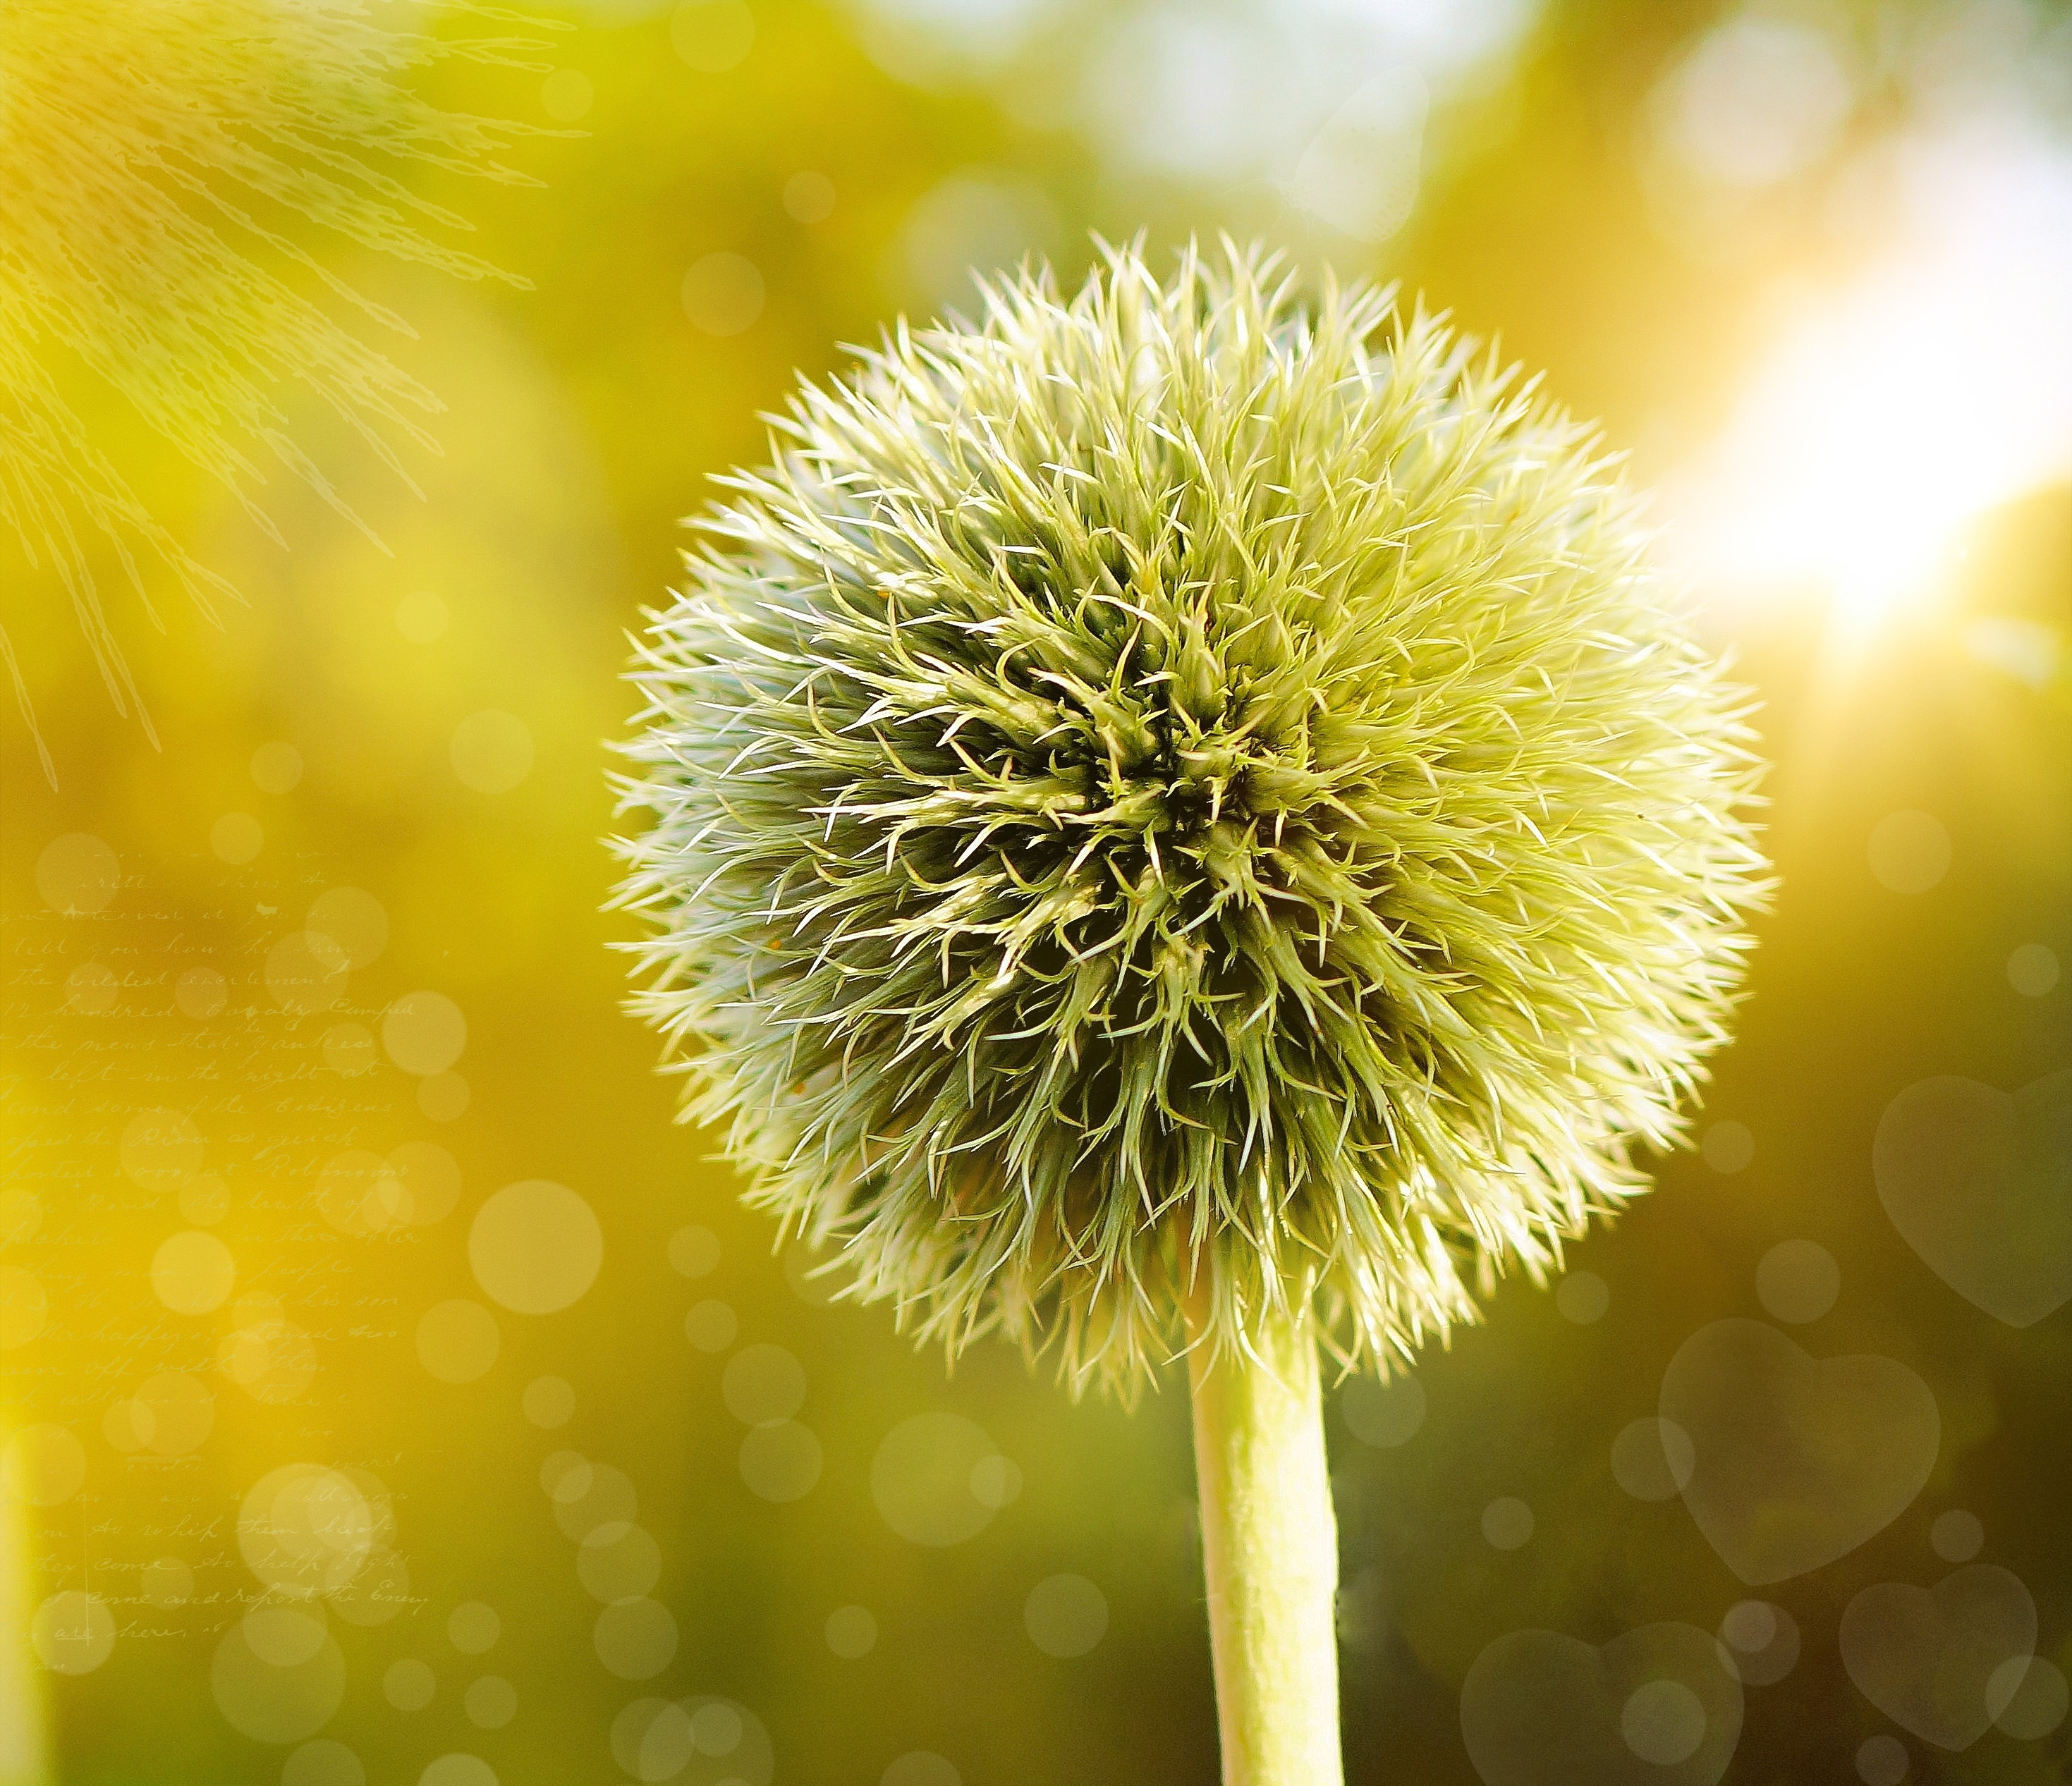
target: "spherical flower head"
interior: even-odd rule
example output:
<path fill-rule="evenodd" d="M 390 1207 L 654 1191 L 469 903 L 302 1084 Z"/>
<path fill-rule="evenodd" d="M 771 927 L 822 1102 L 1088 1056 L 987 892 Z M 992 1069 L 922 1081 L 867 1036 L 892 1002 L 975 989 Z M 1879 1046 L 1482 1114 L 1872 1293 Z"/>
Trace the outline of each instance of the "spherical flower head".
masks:
<path fill-rule="evenodd" d="M 1227 247 L 1160 281 L 1133 252 L 1117 251 L 1069 298 L 1041 271 L 988 289 L 980 321 L 897 333 L 844 382 L 800 392 L 762 469 L 732 476 L 675 606 L 654 618 L 634 674 L 645 695 L 626 803 L 652 813 L 619 897 L 652 922 L 639 999 L 689 1079 L 688 1116 L 725 1127 L 757 1202 L 814 1243 L 840 1242 L 853 1290 L 954 1348 L 990 1329 L 1057 1351 L 1070 1378 L 1131 1384 L 1172 1355 L 1185 1301 L 1211 1345 L 1241 1346 L 1260 1320 L 1307 1311 L 1348 1361 L 1383 1361 L 1464 1318 L 1507 1264 L 1540 1278 L 1590 1217 L 1645 1187 L 1632 1153 L 1675 1143 L 1704 1056 L 1721 1042 L 1764 873 L 1745 819 L 1754 778 L 1744 703 L 1692 643 L 1646 568 L 1634 507 L 1591 435 L 1442 323 L 1363 287 L 1302 299 L 1269 259 Z"/>

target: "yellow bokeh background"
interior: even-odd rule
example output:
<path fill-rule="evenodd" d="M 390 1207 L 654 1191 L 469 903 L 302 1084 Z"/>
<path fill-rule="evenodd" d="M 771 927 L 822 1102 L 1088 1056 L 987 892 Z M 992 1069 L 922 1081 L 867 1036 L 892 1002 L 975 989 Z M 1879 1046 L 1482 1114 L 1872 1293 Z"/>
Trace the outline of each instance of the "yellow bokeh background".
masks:
<path fill-rule="evenodd" d="M 1660 1619 L 1711 1628 L 1745 1592 L 1680 1508 L 1622 1493 L 1606 1459 L 1690 1332 L 1758 1306 L 1756 1265 L 1779 1242 L 1813 1240 L 1840 1264 L 1841 1297 L 1807 1345 L 1900 1359 L 1935 1393 L 1942 1448 L 1921 1500 L 1868 1546 L 1774 1591 L 1804 1635 L 1798 1668 L 1751 1695 L 1730 1782 L 1844 1780 L 1881 1720 L 1842 1671 L 1836 1620 L 1866 1583 L 1930 1578 L 1930 1521 L 1963 1508 L 2037 1600 L 2041 1651 L 2072 1665 L 2065 1314 L 2017 1332 L 1962 1300 L 1908 1249 L 1878 1205 L 1869 1151 L 1881 1112 L 1911 1082 L 1953 1073 L 2010 1090 L 2068 1065 L 2072 951 L 2072 272 L 2049 225 L 2072 214 L 2072 43 L 2060 8 L 2003 4 L 1330 6 L 598 2 L 562 10 L 539 68 L 442 63 L 416 82 L 438 104 L 550 129 L 511 151 L 536 189 L 397 170 L 477 226 L 461 244 L 532 282 L 520 291 L 348 252 L 292 213 L 265 220 L 416 330 L 369 337 L 442 397 L 438 454 L 401 449 L 419 498 L 290 384 L 276 400 L 380 545 L 280 474 L 261 495 L 285 550 L 76 364 L 51 365 L 97 443 L 173 533 L 243 595 L 213 623 L 156 584 L 154 627 L 103 543 L 85 540 L 157 740 L 114 708 L 59 584 L 0 530 L 0 606 L 56 777 L 10 713 L 4 754 L 0 1377 L 14 1603 L 23 1781 L 397 1782 L 1209 1782 L 1216 1751 L 1181 1380 L 1131 1410 L 1068 1399 L 999 1347 L 945 1367 L 828 1290 L 742 1211 L 714 1139 L 675 1126 L 653 1040 L 622 1012 L 608 749 L 635 705 L 621 671 L 711 474 L 762 453 L 764 412 L 898 317 L 973 302 L 968 273 L 1042 253 L 1074 277 L 1107 236 L 1264 235 L 1315 270 L 1396 279 L 1536 369 L 1663 493 L 1665 543 L 1708 637 L 1759 690 L 1780 895 L 1690 1153 L 1660 1163 L 1659 1192 L 1572 1255 L 1610 1294 L 1593 1321 L 1520 1283 L 1417 1371 L 1429 1412 L 1408 1443 L 1363 1444 L 1333 1398 L 1349 1777 L 1466 1784 L 1460 1683 L 1494 1638 L 1538 1626 L 1597 1641 Z M 506 1185 L 565 1185 L 597 1218 L 602 1263 L 566 1305 L 530 1312 L 509 1283 L 582 1279 L 579 1221 L 484 1267 L 478 1211 Z M 2062 1743 L 1990 1735 L 1921 1777 L 1999 1785 L 2059 1778 Z M 364 962 L 295 940 L 333 889 L 378 901 L 387 938 Z M 673 1766 L 649 1699 L 753 1718 Z M 338 1570 L 329 1599 L 268 1558 L 251 1497 L 265 1483 L 308 1569 Z M 409 994 L 456 1007 L 465 1043 L 413 1045 Z M 1499 1497 L 1531 1509 L 1530 1542 L 1494 1549 L 1479 1522 Z M 464 13 L 380 6 L 452 34 L 484 29 Z M 667 1640 L 613 1602 L 666 1607 Z"/>

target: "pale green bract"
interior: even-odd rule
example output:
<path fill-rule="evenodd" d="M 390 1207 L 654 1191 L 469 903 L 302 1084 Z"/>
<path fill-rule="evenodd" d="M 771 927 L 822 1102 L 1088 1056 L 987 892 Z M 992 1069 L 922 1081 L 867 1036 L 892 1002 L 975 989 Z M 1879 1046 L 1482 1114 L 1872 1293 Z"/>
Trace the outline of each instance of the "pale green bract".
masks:
<path fill-rule="evenodd" d="M 1632 1150 L 1675 1143 L 1704 1057 L 1722 1041 L 1765 872 L 1746 819 L 1756 776 L 1743 694 L 1721 682 L 1646 570 L 1634 507 L 1592 437 L 1441 322 L 1362 287 L 1302 301 L 1270 258 L 1227 247 L 1162 281 L 1120 250 L 1068 298 L 1041 272 L 989 287 L 980 322 L 898 333 L 845 383 L 801 389 L 763 470 L 733 475 L 676 605 L 654 618 L 634 675 L 645 696 L 624 802 L 652 814 L 619 898 L 652 923 L 636 1005 L 664 1033 L 694 1120 L 724 1126 L 758 1203 L 815 1244 L 839 1243 L 853 1289 L 954 1349 L 992 1329 L 1057 1353 L 1071 1381 L 1133 1384 L 1172 1355 L 1189 1295 L 1219 1346 L 1305 1305 L 1346 1361 L 1383 1363 L 1463 1319 L 1511 1261 L 1539 1279 L 1588 1219 L 1645 1187 Z"/>

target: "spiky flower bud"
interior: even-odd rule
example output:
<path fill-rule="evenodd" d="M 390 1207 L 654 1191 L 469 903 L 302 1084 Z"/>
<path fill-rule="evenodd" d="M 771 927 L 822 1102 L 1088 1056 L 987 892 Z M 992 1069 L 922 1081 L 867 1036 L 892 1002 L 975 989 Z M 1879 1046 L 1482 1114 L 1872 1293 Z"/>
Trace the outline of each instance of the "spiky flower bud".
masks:
<path fill-rule="evenodd" d="M 1302 302 L 1270 259 L 1230 248 L 1161 282 L 1122 251 L 1067 299 L 1040 273 L 989 289 L 980 322 L 898 333 L 845 383 L 800 391 L 762 470 L 732 476 L 678 601 L 654 620 L 635 675 L 645 695 L 626 803 L 653 813 L 620 897 L 654 923 L 639 998 L 689 1080 L 689 1116 L 726 1126 L 759 1203 L 813 1242 L 841 1241 L 856 1290 L 954 1347 L 990 1328 L 1059 1351 L 1071 1377 L 1127 1382 L 1171 1355 L 1184 1297 L 1217 1343 L 1240 1343 L 1261 1318 L 1314 1307 L 1342 1354 L 1374 1361 L 1464 1318 L 1507 1263 L 1539 1276 L 1587 1221 L 1643 1187 L 1631 1151 L 1678 1139 L 1680 1104 L 1723 1033 L 1763 868 L 1743 815 L 1754 778 L 1741 695 L 1717 680 L 1646 571 L 1634 507 L 1591 435 L 1440 322 L 1362 287 Z"/>

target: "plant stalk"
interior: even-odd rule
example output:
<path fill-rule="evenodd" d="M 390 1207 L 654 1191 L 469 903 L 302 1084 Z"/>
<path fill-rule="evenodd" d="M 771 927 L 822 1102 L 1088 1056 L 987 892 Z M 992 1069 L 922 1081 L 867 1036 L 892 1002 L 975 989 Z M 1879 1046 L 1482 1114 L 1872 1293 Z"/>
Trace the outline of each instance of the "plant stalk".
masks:
<path fill-rule="evenodd" d="M 49 1706 L 46 1694 L 47 1670 L 33 1651 L 30 1634 L 37 1603 L 29 1510 L 10 1495 L 0 1494 L 0 1786 L 50 1786 L 52 1776 Z M 11 1436 L 8 1423 L 0 1420 L 0 1439 Z"/>
<path fill-rule="evenodd" d="M 1338 1560 L 1323 1431 L 1319 1366 L 1314 1327 L 1285 1317 L 1255 1336 L 1253 1357 L 1227 1354 L 1211 1362 L 1205 1344 L 1189 1352 L 1196 1461 L 1224 1786 L 1342 1786 L 1334 1603 Z M 1190 1339 L 1202 1340 L 1201 1328 L 1190 1319 Z"/>

